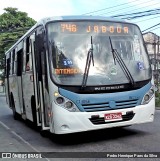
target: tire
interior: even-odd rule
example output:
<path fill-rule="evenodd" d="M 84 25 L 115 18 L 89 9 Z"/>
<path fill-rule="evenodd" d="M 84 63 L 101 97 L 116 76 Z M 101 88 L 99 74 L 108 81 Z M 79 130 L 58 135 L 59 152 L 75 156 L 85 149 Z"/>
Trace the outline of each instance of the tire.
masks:
<path fill-rule="evenodd" d="M 20 119 L 19 118 L 19 114 L 16 112 L 15 105 L 13 98 L 13 97 L 12 95 L 11 104 L 13 114 L 13 118 L 16 120 Z"/>
<path fill-rule="evenodd" d="M 37 125 L 37 122 L 36 109 L 35 97 L 33 97 L 32 96 L 31 101 L 32 114 L 33 118 L 33 125 L 36 129 Z"/>
<path fill-rule="evenodd" d="M 41 136 L 47 138 L 49 137 L 50 133 L 49 131 L 45 130 L 41 130 L 40 133 Z"/>

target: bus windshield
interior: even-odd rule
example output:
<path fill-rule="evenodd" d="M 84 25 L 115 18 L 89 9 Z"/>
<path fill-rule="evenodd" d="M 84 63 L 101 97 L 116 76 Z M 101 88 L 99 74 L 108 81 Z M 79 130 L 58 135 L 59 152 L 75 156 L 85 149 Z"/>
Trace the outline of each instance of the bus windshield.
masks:
<path fill-rule="evenodd" d="M 147 80 L 151 78 L 151 71 L 148 56 L 146 52 L 141 34 L 139 29 L 136 25 L 125 23 L 116 22 L 100 21 L 80 21 L 64 22 L 52 22 L 47 25 L 48 40 L 49 46 L 49 51 L 51 55 L 52 75 L 55 82 L 59 84 L 66 85 L 82 85 L 83 78 L 85 73 L 85 69 L 86 65 L 88 52 L 92 49 L 92 57 L 94 64 L 91 63 L 89 67 L 88 71 L 86 86 L 108 85 L 121 84 L 125 84 L 130 82 L 126 75 L 121 66 L 114 57 L 112 52 L 113 48 L 119 55 L 123 61 L 127 69 L 134 80 L 136 82 Z M 112 47 L 111 49 L 110 38 L 112 41 Z M 91 41 L 91 36 L 92 38 L 92 44 Z"/>

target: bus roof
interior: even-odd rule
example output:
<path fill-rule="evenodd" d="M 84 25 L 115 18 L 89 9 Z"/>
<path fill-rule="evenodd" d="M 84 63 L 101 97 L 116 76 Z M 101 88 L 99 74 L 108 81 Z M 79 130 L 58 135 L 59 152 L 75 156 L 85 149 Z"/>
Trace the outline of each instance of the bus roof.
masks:
<path fill-rule="evenodd" d="M 110 21 L 123 22 L 127 22 L 124 20 L 110 17 L 98 16 L 90 16 L 80 15 L 76 15 L 74 16 L 59 16 L 49 17 L 42 19 L 37 23 L 39 24 L 43 24 L 41 23 L 46 24 L 47 22 L 54 21 L 69 20 L 99 20 Z"/>

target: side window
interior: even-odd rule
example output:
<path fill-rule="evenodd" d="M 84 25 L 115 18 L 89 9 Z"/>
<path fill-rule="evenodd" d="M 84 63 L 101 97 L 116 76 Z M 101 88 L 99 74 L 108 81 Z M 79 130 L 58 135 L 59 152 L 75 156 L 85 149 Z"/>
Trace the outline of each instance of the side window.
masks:
<path fill-rule="evenodd" d="M 29 51 L 28 48 L 29 45 L 28 44 L 28 38 L 26 38 L 23 42 L 23 72 L 27 71 L 26 70 L 26 53 L 30 52 Z"/>
<path fill-rule="evenodd" d="M 45 55 L 44 46 L 44 30 L 43 26 L 39 26 L 41 27 L 38 27 L 36 31 L 35 42 L 35 56 L 36 66 L 38 74 L 39 81 L 41 79 L 42 73 L 42 67 L 43 69 L 41 62 L 41 56 L 42 52 L 44 56 Z"/>
<path fill-rule="evenodd" d="M 14 71 L 15 59 L 15 48 L 12 52 L 12 74 L 16 73 Z"/>
<path fill-rule="evenodd" d="M 22 69 L 23 65 L 22 67 L 23 63 L 23 51 L 21 48 L 18 52 L 17 50 L 17 76 L 21 76 L 22 74 Z"/>
<path fill-rule="evenodd" d="M 28 71 L 30 70 L 29 58 L 30 52 L 30 41 L 29 36 L 26 40 L 26 59 L 25 70 Z"/>
<path fill-rule="evenodd" d="M 24 64 L 25 66 L 25 71 L 31 71 L 32 69 L 32 47 L 31 36 L 27 38 L 25 42 L 26 46 L 25 44 L 25 51 L 27 51 L 23 54 L 25 54 L 25 58 L 26 60 Z"/>
<path fill-rule="evenodd" d="M 6 54 L 5 57 L 5 63 L 4 72 L 6 78 L 7 75 L 7 63 Z"/>
<path fill-rule="evenodd" d="M 8 79 L 10 72 L 9 74 L 10 70 L 10 58 L 7 57 L 6 60 L 6 76 Z"/>
<path fill-rule="evenodd" d="M 12 73 L 17 74 L 17 48 L 15 49 L 15 53 L 14 66 L 14 72 Z"/>
<path fill-rule="evenodd" d="M 9 56 L 9 75 L 12 75 L 12 55 L 10 51 Z"/>

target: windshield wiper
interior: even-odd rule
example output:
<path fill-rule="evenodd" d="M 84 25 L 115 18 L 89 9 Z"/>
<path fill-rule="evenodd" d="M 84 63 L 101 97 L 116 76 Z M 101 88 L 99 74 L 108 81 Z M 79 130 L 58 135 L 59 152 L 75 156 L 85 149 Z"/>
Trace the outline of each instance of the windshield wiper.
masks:
<path fill-rule="evenodd" d="M 111 47 L 111 52 L 112 52 L 115 65 L 116 65 L 116 61 L 114 60 L 118 60 L 117 61 L 125 75 L 126 75 L 127 79 L 129 80 L 133 87 L 135 83 L 133 78 L 129 70 L 125 64 L 123 60 L 117 50 L 113 48 L 112 42 L 110 37 L 109 35 L 109 39 Z"/>
<path fill-rule="evenodd" d="M 91 47 L 88 52 L 87 55 L 86 63 L 85 68 L 85 70 L 83 76 L 82 84 L 81 89 L 84 89 L 86 86 L 87 81 L 90 67 L 91 61 L 91 59 L 94 67 L 94 65 L 93 50 L 92 35 L 91 37 Z"/>

